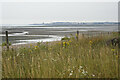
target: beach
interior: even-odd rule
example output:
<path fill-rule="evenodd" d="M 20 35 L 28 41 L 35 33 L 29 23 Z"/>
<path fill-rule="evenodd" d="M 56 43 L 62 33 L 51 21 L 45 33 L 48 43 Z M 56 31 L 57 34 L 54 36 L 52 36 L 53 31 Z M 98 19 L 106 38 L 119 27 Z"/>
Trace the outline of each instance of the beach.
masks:
<path fill-rule="evenodd" d="M 85 34 L 89 36 L 91 35 L 95 35 L 99 34 L 104 33 L 115 31 L 117 31 L 118 27 L 117 29 L 117 26 L 105 26 L 107 28 L 104 28 L 104 26 L 57 26 L 58 27 L 53 26 L 47 27 L 43 26 L 45 27 L 39 26 L 24 26 L 20 27 L 14 26 L 15 27 L 4 28 L 3 26 L 2 30 L 2 34 L 0 34 L 1 37 L 2 35 L 2 42 L 5 42 L 5 31 L 8 31 L 9 41 L 13 44 L 11 45 L 27 44 L 39 42 L 46 42 L 57 41 L 62 40 L 60 39 L 66 36 L 69 37 L 72 35 L 75 36 L 77 31 L 79 31 L 80 34 Z"/>

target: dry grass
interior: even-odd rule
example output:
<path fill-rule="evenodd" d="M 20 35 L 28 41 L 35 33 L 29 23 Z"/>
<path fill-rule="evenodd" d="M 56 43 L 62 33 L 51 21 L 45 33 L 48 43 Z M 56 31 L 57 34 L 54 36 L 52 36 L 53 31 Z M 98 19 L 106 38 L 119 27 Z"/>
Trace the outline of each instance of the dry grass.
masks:
<path fill-rule="evenodd" d="M 39 43 L 36 45 L 31 45 L 27 47 L 20 47 L 22 48 L 6 51 L 2 51 L 2 77 L 5 78 L 114 78 L 118 77 L 118 49 L 117 45 L 116 47 L 106 45 L 106 41 L 112 38 L 113 38 L 114 35 L 104 35 L 106 36 L 101 36 L 89 38 L 82 38 L 77 41 L 75 38 L 70 38 L 69 42 L 68 40 L 66 46 L 61 44 L 63 42 L 57 42 L 53 45 L 49 45 L 48 43 L 44 44 Z"/>

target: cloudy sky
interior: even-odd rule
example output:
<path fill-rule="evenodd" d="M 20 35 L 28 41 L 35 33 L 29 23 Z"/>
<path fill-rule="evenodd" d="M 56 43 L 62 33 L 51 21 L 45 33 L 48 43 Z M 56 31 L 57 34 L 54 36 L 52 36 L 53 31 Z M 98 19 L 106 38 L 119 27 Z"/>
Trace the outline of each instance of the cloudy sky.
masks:
<path fill-rule="evenodd" d="M 2 2 L 0 6 L 1 9 L 0 14 L 1 14 L 0 19 L 2 20 L 2 24 L 29 24 L 36 23 L 49 22 L 66 21 L 73 22 L 90 21 L 117 21 L 118 19 L 118 3 L 116 2 Z"/>

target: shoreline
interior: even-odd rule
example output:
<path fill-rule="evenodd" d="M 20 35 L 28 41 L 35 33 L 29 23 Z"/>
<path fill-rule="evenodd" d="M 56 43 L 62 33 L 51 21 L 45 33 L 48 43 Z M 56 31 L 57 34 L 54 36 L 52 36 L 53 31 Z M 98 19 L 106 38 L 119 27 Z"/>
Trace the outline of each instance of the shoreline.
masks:
<path fill-rule="evenodd" d="M 38 42 L 42 43 L 46 44 L 44 43 L 49 43 L 60 42 L 63 37 L 66 37 L 64 36 L 60 38 L 59 36 L 59 40 L 55 39 L 57 40 L 45 41 L 40 41 L 28 43 L 23 43 L 22 45 L 22 43 L 15 45 L 13 45 L 13 44 L 8 47 L 13 48 L 20 46 L 21 47 L 26 46 L 24 47 L 32 45 L 37 45 Z M 84 38 L 91 37 L 95 37 L 105 34 L 103 35 L 109 34 L 111 34 L 107 32 L 101 33 L 103 32 L 98 32 L 98 34 L 92 34 L 90 35 L 88 31 L 87 34 L 85 34 L 79 33 L 79 38 L 83 38 L 84 36 Z M 75 37 L 76 38 L 74 34 L 73 37 Z M 70 34 L 69 37 L 70 39 Z M 68 36 L 67 35 L 67 37 L 68 37 Z M 34 38 L 34 40 L 35 40 L 35 39 Z M 5 47 L 5 46 L 4 45 L 4 47 Z"/>
<path fill-rule="evenodd" d="M 40 41 L 36 39 L 49 38 L 50 36 L 48 35 L 63 36 L 70 36 L 70 34 L 74 35 L 75 37 L 76 32 L 79 31 L 79 33 L 90 35 L 100 34 L 98 33 L 103 32 L 108 32 L 108 31 L 110 32 L 116 28 L 117 27 L 108 27 L 104 28 L 104 26 L 89 26 L 91 27 L 85 26 L 87 27 L 83 26 L 76 26 L 78 27 L 74 26 L 68 26 L 70 27 L 66 26 L 63 27 L 61 26 L 57 27 L 48 27 L 50 28 L 46 27 L 23 27 L 25 28 L 20 27 L 16 28 L 12 28 L 12 27 L 8 29 L 7 28 L 2 30 L 2 32 L 6 33 L 4 32 L 7 30 L 10 35 L 7 36 L 11 36 L 9 38 L 9 42 L 13 43 L 11 44 L 16 43 L 21 43 L 22 41 L 22 45 L 24 43 L 30 43 L 28 42 L 29 40 L 31 44 L 31 41 L 32 43 L 37 41 L 37 42 Z M 1 34 L 3 35 L 0 34 L 2 36 L 2 41 L 5 42 L 6 38 L 5 39 L 5 34 Z M 35 39 L 37 40 L 34 40 Z M 33 42 L 32 41 L 33 40 Z"/>
<path fill-rule="evenodd" d="M 29 43 L 16 45 L 10 45 L 9 48 L 12 49 L 17 49 L 22 47 L 26 48 L 24 47 L 30 47 L 32 45 L 33 46 L 37 46 L 37 43 L 39 42 L 34 42 L 36 43 Z M 52 45 L 62 41 L 60 40 L 55 40 L 57 41 L 44 42 L 40 42 L 41 44 L 45 44 L 45 46 L 47 42 L 48 45 Z M 80 34 L 79 35 L 79 39 L 86 38 L 90 37 L 88 36 L 90 35 Z M 6 48 L 6 46 L 1 47 L 3 48 L 4 51 Z M 76 37 L 74 35 L 73 37 L 76 39 Z M 98 37 L 100 35 L 99 33 Z M 96 37 L 95 35 L 94 37 Z M 65 37 L 65 36 L 64 35 L 64 37 Z M 70 37 L 69 36 L 69 38 L 70 38 Z M 61 39 L 62 39 L 62 38 L 61 37 Z"/>
<path fill-rule="evenodd" d="M 33 46 L 37 46 L 38 44 L 38 42 L 34 43 L 30 43 L 24 44 L 15 45 L 11 45 L 10 44 L 9 49 L 16 49 L 29 47 Z M 53 45 L 62 41 L 52 41 L 50 42 L 39 42 L 40 44 L 45 45 Z M 6 50 L 7 47 L 6 46 L 2 46 L 2 50 Z"/>
<path fill-rule="evenodd" d="M 21 43 L 17 45 L 13 45 L 13 44 L 8 47 L 12 48 L 16 48 L 14 49 L 18 48 L 17 49 L 21 47 L 30 47 L 28 46 L 32 45 L 36 46 L 38 42 L 45 44 L 46 43 L 51 43 L 49 44 L 53 43 L 60 42 L 63 37 L 59 38 L 59 40 L 45 41 L 40 41 L 29 43 L 30 42 L 22 44 Z M 99 31 L 97 32 L 92 31 L 92 33 L 90 32 L 88 32 L 84 34 L 81 32 L 79 32 L 79 38 L 84 37 L 85 38 L 90 37 L 94 37 L 99 36 L 105 34 L 103 35 L 110 34 L 112 33 L 110 32 L 103 32 Z M 2 48 L 3 50 L 6 49 L 6 46 L 3 46 Z M 73 37 L 75 37 L 75 33 L 74 32 Z M 70 33 L 69 36 L 70 38 Z M 26 36 L 27 36 L 27 35 L 26 34 Z M 68 35 L 67 36 L 68 38 Z M 65 37 L 65 36 L 64 35 L 64 37 Z M 34 38 L 34 40 L 35 40 L 35 39 Z"/>

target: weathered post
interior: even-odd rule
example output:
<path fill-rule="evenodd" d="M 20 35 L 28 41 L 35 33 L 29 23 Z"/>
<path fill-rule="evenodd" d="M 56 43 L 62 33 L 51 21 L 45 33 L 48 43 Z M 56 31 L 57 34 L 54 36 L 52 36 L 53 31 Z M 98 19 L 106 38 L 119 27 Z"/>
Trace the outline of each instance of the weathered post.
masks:
<path fill-rule="evenodd" d="M 79 31 L 77 30 L 76 38 L 78 42 L 78 40 L 79 36 L 78 38 L 79 34 Z"/>
<path fill-rule="evenodd" d="M 9 50 L 9 46 L 8 35 L 8 31 L 6 31 L 6 42 L 7 50 Z"/>

